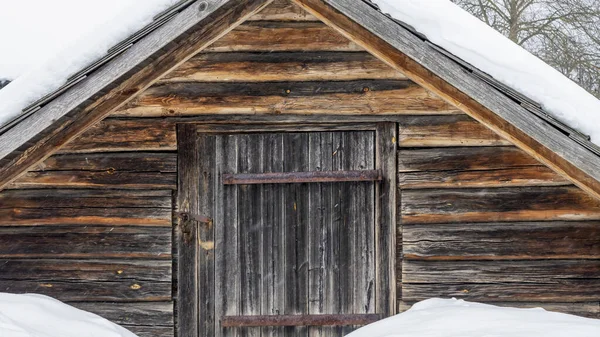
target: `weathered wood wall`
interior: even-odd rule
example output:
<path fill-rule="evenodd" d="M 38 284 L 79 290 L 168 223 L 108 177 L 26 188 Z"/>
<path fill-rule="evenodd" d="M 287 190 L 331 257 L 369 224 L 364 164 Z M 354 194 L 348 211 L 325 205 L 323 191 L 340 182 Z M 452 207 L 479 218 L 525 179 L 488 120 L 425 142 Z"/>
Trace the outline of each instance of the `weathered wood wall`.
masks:
<path fill-rule="evenodd" d="M 144 336 L 173 336 L 173 301 L 177 296 L 173 279 L 172 222 L 173 196 L 177 187 L 176 123 L 207 120 L 247 123 L 253 120 L 296 121 L 311 113 L 313 120 L 333 120 L 326 115 L 339 115 L 338 120 L 357 121 L 365 118 L 397 121 L 399 125 L 398 172 L 399 189 L 397 254 L 398 304 L 401 311 L 416 301 L 435 296 L 450 296 L 514 306 L 536 306 L 600 318 L 600 204 L 530 157 L 456 109 L 389 68 L 311 16 L 280 0 L 169 75 L 120 111 L 100 123 L 0 193 L 0 291 L 44 293 L 101 314 Z"/>

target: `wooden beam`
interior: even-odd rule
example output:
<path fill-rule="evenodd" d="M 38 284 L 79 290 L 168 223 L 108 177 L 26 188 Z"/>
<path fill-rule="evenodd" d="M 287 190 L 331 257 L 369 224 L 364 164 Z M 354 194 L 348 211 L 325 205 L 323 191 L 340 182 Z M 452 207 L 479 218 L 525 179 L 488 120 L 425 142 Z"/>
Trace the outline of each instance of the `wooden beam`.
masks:
<path fill-rule="evenodd" d="M 600 199 L 600 157 L 596 156 L 551 126 L 547 124 L 483 81 L 470 75 L 461 67 L 382 13 L 362 1 L 350 0 L 293 0 L 298 4 L 340 32 L 395 69 L 399 70 L 412 80 L 435 93 L 527 152 L 595 197 Z"/>
<path fill-rule="evenodd" d="M 53 101 L 0 137 L 0 189 L 55 152 L 62 146 L 146 89 L 160 78 L 227 33 L 272 1 L 269 0 L 208 0 L 195 3 L 167 23 L 138 42 L 127 51 Z"/>

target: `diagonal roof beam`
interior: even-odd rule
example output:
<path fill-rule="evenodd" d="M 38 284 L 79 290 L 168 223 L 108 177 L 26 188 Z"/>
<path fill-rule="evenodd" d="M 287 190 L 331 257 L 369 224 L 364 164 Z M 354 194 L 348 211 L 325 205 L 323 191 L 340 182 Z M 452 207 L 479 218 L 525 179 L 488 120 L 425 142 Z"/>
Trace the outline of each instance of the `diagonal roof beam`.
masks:
<path fill-rule="evenodd" d="M 197 1 L 165 24 L 135 44 L 128 50 L 49 103 L 0 137 L 0 190 L 28 170 L 54 153 L 62 146 L 83 132 L 150 86 L 161 77 L 202 50 L 269 4 L 273 0 L 205 0 Z"/>
<path fill-rule="evenodd" d="M 482 80 L 471 75 L 464 69 L 384 14 L 362 1 L 352 0 L 292 0 L 350 39 L 364 47 L 368 51 L 392 67 L 402 72 L 415 82 L 437 94 L 525 151 L 595 197 L 600 199 L 600 158 L 548 124 L 544 122 Z"/>

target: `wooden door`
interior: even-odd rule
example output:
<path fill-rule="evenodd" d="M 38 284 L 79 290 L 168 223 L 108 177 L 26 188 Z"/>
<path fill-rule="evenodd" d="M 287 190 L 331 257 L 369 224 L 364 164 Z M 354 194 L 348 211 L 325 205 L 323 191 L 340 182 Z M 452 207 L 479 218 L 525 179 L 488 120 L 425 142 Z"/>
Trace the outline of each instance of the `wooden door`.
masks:
<path fill-rule="evenodd" d="M 390 184 L 394 173 L 395 158 L 384 144 L 394 142 L 395 125 L 361 125 L 359 130 L 337 127 L 321 128 L 307 127 L 271 130 L 268 126 L 251 133 L 235 129 L 180 126 L 179 136 L 186 139 L 180 147 L 180 203 L 179 316 L 180 336 L 342 336 L 357 327 L 393 313 L 393 203 L 394 190 Z M 392 136 L 385 142 L 381 137 Z"/>

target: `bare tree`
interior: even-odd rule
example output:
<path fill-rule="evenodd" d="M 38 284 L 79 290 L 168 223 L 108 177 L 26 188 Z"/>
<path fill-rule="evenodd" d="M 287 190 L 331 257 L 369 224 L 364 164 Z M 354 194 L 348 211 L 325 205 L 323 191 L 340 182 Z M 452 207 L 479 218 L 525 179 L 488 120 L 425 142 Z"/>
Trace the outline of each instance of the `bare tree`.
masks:
<path fill-rule="evenodd" d="M 579 84 L 591 93 L 600 98 L 600 0 L 451 0 L 463 8 L 503 34 L 516 43 L 522 46 Z"/>

